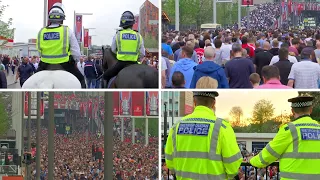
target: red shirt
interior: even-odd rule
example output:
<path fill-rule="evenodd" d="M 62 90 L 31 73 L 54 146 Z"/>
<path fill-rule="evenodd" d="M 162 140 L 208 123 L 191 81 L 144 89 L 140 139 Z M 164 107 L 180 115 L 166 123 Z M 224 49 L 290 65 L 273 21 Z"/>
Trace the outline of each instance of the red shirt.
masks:
<path fill-rule="evenodd" d="M 198 49 L 195 49 L 195 51 L 197 55 L 199 64 L 202 64 L 203 60 L 202 57 L 203 59 L 204 53 L 204 49 L 200 48 L 196 48 Z"/>
<path fill-rule="evenodd" d="M 242 48 L 244 49 L 249 48 L 250 50 L 249 55 L 252 59 L 254 57 L 255 53 L 254 52 L 255 48 L 252 46 L 248 44 L 242 44 Z"/>

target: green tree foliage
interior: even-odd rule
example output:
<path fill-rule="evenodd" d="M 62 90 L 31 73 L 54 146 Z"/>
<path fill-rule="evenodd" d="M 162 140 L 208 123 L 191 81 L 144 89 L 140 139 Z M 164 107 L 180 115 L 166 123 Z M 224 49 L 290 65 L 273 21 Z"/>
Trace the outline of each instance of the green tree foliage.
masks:
<path fill-rule="evenodd" d="M 144 46 L 147 48 L 157 48 L 158 46 L 158 39 L 154 37 L 152 37 L 149 33 L 148 36 L 147 34 L 145 38 L 144 36 Z"/>
<path fill-rule="evenodd" d="M 252 121 L 254 125 L 252 125 L 257 131 L 255 132 L 261 132 L 265 129 L 264 128 L 263 126 L 267 123 L 267 121 L 273 120 L 272 119 L 274 115 L 274 109 L 273 105 L 270 101 L 263 99 L 255 103 L 253 110 L 252 119 Z"/>
<path fill-rule="evenodd" d="M 310 96 L 314 97 L 313 110 L 312 114 L 311 115 L 312 118 L 318 121 L 320 121 L 320 92 L 299 92 L 299 96 Z"/>
<path fill-rule="evenodd" d="M 149 134 L 154 137 L 158 137 L 158 128 L 159 126 L 158 119 L 154 118 L 154 119 L 149 118 L 148 121 L 149 121 L 148 126 L 149 126 L 148 131 Z M 141 130 L 142 130 L 142 134 L 145 134 L 145 118 L 136 118 L 135 121 L 135 128 L 137 128 Z"/>
<path fill-rule="evenodd" d="M 0 93 L 0 136 L 5 134 L 9 128 L 10 126 L 10 118 L 8 112 L 7 106 L 8 96 L 5 95 L 5 93 Z"/>
<path fill-rule="evenodd" d="M 241 107 L 237 106 L 233 107 L 232 107 L 229 113 L 230 116 L 233 120 L 234 124 L 239 125 L 240 125 L 241 119 L 241 118 L 243 115 L 243 111 Z"/>
<path fill-rule="evenodd" d="M 180 25 L 195 25 L 199 28 L 201 24 L 208 23 L 213 23 L 213 0 L 180 0 Z M 224 25 L 230 25 L 237 21 L 238 17 L 238 3 L 237 2 L 233 3 L 217 3 L 217 23 Z M 171 21 L 171 24 L 175 24 L 175 0 L 166 0 L 162 5 L 163 9 L 168 15 Z M 241 6 L 241 12 L 243 18 L 246 13 L 246 8 Z"/>
<path fill-rule="evenodd" d="M 1 0 L 0 1 L 0 36 L 2 36 L 6 38 L 13 38 L 13 31 L 9 29 L 9 28 L 12 23 L 12 18 L 9 18 L 6 23 L 2 20 L 5 9 L 9 6 L 5 5 L 3 5 Z M 6 43 L 5 41 L 4 43 L 0 44 L 0 46 Z"/>

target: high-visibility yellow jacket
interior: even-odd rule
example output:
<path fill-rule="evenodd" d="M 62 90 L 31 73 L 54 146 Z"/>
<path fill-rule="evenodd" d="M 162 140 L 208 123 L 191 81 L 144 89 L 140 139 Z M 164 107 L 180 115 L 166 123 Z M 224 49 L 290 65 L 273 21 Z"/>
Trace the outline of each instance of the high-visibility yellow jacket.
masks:
<path fill-rule="evenodd" d="M 61 26 L 54 28 L 50 28 L 46 27 L 41 29 L 38 35 L 37 44 L 37 48 L 40 53 L 41 58 L 41 62 L 42 61 L 49 64 L 59 64 L 64 63 L 69 61 L 69 56 L 71 55 L 70 51 L 69 38 L 69 28 L 66 26 Z"/>
<path fill-rule="evenodd" d="M 280 167 L 280 172 L 281 180 L 289 180 L 293 179 L 306 180 L 320 180 L 320 124 L 309 116 L 303 116 L 292 122 L 291 122 L 280 127 L 279 131 L 272 141 L 270 141 L 264 149 L 256 156 L 251 159 L 250 163 L 254 166 L 261 168 L 266 166 L 279 159 Z"/>
<path fill-rule="evenodd" d="M 117 59 L 121 61 L 137 61 L 139 57 L 140 51 L 140 47 L 142 44 L 142 36 L 137 32 L 133 30 L 129 29 L 125 29 L 120 31 L 117 33 L 116 41 L 117 45 Z"/>
<path fill-rule="evenodd" d="M 175 173 L 178 180 L 189 180 L 193 179 L 208 180 L 232 179 L 238 174 L 238 170 L 243 159 L 236 140 L 235 134 L 231 126 L 227 121 L 217 118 L 212 110 L 203 106 L 197 106 L 192 114 L 188 115 L 170 129 L 169 135 L 166 143 L 165 152 L 166 164 L 169 169 Z"/>

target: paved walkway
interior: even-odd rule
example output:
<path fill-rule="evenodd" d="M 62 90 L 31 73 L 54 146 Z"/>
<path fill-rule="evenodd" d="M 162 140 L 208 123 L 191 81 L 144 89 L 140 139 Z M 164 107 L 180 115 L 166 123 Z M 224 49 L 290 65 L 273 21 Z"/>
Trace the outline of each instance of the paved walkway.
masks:
<path fill-rule="evenodd" d="M 7 83 L 8 89 L 21 89 L 20 84 L 18 79 L 18 82 L 16 83 L 15 84 L 16 72 L 13 76 L 12 71 L 10 71 L 8 76 L 7 77 Z"/>

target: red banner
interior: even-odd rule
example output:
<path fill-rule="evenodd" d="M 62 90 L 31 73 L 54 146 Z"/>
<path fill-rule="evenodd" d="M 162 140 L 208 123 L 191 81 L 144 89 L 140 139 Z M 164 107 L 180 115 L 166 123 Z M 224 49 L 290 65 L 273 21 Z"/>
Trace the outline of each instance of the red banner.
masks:
<path fill-rule="evenodd" d="M 252 6 L 253 6 L 253 0 L 242 0 L 242 6 L 249 6 L 247 5 Z"/>
<path fill-rule="evenodd" d="M 120 92 L 120 115 L 131 115 L 131 93 L 129 92 Z"/>
<path fill-rule="evenodd" d="M 75 35 L 78 41 L 78 42 L 82 42 L 82 15 L 76 15 L 75 18 L 76 18 L 75 31 Z"/>
<path fill-rule="evenodd" d="M 143 92 L 132 92 L 132 115 L 135 116 L 143 116 L 144 114 L 144 97 L 145 93 Z"/>
<path fill-rule="evenodd" d="M 25 116 L 28 116 L 28 111 L 29 113 L 28 108 L 28 103 L 29 93 L 31 92 L 25 92 L 25 95 L 24 100 L 25 98 L 24 107 L 24 112 Z M 43 99 L 41 99 L 40 106 L 40 116 L 43 116 L 44 114 L 44 103 Z M 31 106 L 31 111 L 32 109 L 32 104 Z M 32 103 L 32 98 L 31 101 Z"/>
<path fill-rule="evenodd" d="M 62 3 L 62 0 L 48 0 L 48 11 L 47 11 L 49 14 L 50 10 L 55 3 Z M 49 25 L 49 22 L 46 24 Z"/>
<path fill-rule="evenodd" d="M 91 99 L 88 104 L 88 117 L 91 118 L 92 118 L 92 108 L 93 110 L 92 106 L 93 104 Z"/>
<path fill-rule="evenodd" d="M 158 105 L 159 99 L 158 92 L 146 92 L 146 109 L 147 107 L 146 114 L 148 116 L 158 116 L 158 107 L 159 109 Z"/>
<path fill-rule="evenodd" d="M 84 29 L 84 47 L 87 48 L 88 48 L 89 44 L 89 29 Z"/>
<path fill-rule="evenodd" d="M 119 115 L 120 114 L 119 105 L 119 92 L 113 92 L 113 107 L 114 105 L 113 111 L 113 115 Z"/>
<path fill-rule="evenodd" d="M 92 43 L 92 36 L 89 36 L 88 41 L 88 45 L 89 49 L 91 49 Z"/>

